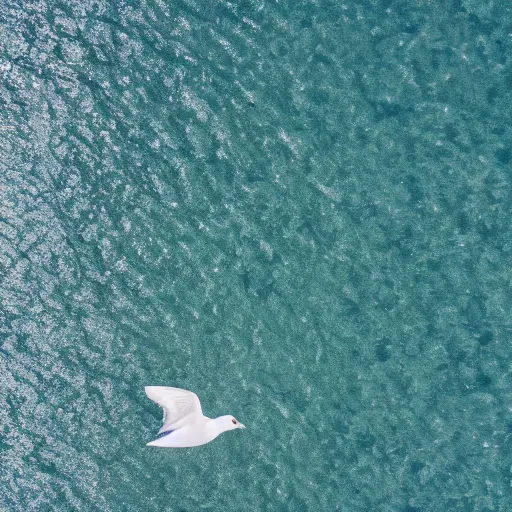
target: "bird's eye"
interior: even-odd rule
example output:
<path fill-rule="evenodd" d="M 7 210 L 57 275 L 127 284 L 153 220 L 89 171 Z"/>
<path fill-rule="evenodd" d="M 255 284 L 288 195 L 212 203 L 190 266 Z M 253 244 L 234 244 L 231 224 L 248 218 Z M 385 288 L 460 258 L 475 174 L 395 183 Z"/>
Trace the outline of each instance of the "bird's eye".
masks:
<path fill-rule="evenodd" d="M 237 423 L 237 422 L 233 417 L 232 422 L 232 423 L 236 425 Z"/>

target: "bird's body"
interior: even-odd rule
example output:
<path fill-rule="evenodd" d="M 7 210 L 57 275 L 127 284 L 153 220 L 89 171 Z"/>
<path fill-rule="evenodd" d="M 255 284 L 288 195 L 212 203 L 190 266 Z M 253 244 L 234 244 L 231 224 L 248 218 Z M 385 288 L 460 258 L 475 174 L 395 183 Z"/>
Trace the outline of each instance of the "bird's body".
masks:
<path fill-rule="evenodd" d="M 159 432 L 162 436 L 146 445 L 150 446 L 179 448 L 200 446 L 213 440 L 225 431 L 245 427 L 234 418 L 229 415 L 211 419 L 203 415 L 201 405 L 197 396 L 192 392 L 177 388 L 158 386 L 145 386 L 146 395 L 164 409 L 164 422 Z"/>
<path fill-rule="evenodd" d="M 171 447 L 179 448 L 182 447 L 193 447 L 208 443 L 214 439 L 224 431 L 217 425 L 216 420 L 203 417 L 192 423 L 190 423 L 178 429 L 170 431 L 166 434 L 149 443 L 148 446 Z"/>

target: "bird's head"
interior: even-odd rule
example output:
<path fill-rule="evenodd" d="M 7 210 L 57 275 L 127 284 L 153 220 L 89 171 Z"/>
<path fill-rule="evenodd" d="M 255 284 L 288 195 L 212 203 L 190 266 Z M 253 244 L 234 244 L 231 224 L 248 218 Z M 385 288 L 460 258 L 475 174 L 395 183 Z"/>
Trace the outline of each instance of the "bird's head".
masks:
<path fill-rule="evenodd" d="M 224 431 L 232 430 L 237 429 L 245 429 L 246 427 L 232 416 L 230 415 L 226 415 L 220 417 L 215 420 L 223 430 Z"/>

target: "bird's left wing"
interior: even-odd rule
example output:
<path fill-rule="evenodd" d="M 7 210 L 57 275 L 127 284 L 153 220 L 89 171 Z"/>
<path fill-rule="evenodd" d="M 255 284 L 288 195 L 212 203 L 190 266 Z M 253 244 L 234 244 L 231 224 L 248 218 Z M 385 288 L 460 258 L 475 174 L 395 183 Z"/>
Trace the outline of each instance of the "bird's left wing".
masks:
<path fill-rule="evenodd" d="M 185 390 L 177 388 L 160 386 L 145 386 L 146 395 L 164 409 L 164 415 L 163 424 L 158 434 L 170 430 L 174 430 L 195 419 L 203 416 L 201 405 L 199 399 L 195 393 Z"/>

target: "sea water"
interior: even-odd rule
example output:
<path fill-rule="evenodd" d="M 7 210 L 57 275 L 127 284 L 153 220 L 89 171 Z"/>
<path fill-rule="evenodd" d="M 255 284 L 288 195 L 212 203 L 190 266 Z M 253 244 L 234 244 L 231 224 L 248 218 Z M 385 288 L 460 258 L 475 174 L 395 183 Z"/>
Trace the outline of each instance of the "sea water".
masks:
<path fill-rule="evenodd" d="M 511 193 L 512 151 L 512 9 L 508 2 L 484 0 L 243 1 L 209 0 L 3 0 L 0 4 L 0 339 L 1 511 L 218 511 L 483 512 L 512 510 L 512 387 L 511 380 L 512 242 Z M 200 448 L 179 450 L 147 448 L 161 426 L 161 410 L 145 397 L 143 385 L 169 385 L 196 391 L 208 416 L 232 414 L 247 426 Z"/>

